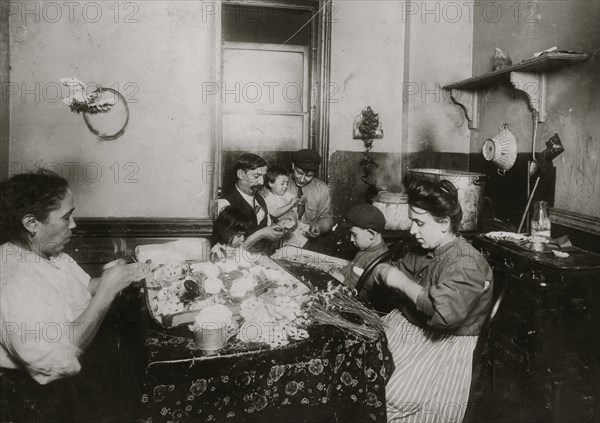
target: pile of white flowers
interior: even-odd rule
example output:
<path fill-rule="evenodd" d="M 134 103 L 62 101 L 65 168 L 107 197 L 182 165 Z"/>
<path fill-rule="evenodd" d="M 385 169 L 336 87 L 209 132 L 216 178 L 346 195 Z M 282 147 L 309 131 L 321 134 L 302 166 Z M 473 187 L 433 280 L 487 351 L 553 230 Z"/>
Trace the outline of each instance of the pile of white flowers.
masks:
<path fill-rule="evenodd" d="M 277 295 L 273 293 L 267 293 L 259 297 L 250 298 L 241 302 L 240 315 L 244 319 L 238 334 L 238 339 L 244 342 L 251 342 L 264 343 L 274 347 L 286 345 L 292 340 L 296 340 L 308 338 L 308 332 L 301 327 L 305 324 L 304 314 L 301 309 L 301 304 L 297 299 L 284 295 Z"/>
<path fill-rule="evenodd" d="M 212 323 L 224 321 L 230 326 L 232 307 L 239 306 L 239 317 L 241 321 L 237 337 L 240 341 L 250 343 L 264 343 L 274 347 L 284 345 L 293 340 L 308 338 L 308 333 L 302 327 L 307 322 L 301 307 L 309 291 L 307 287 L 284 270 L 273 266 L 227 260 L 222 262 L 166 263 L 152 270 L 147 280 L 148 287 L 154 289 L 151 300 L 151 307 L 155 316 L 168 316 L 183 312 L 198 311 L 194 324 L 189 326 L 193 332 L 203 323 Z"/>

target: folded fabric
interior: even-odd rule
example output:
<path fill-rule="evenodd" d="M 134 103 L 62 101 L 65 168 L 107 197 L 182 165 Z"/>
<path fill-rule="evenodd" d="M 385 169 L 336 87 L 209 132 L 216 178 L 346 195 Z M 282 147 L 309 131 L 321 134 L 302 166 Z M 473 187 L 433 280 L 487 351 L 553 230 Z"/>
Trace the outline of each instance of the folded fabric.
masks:
<path fill-rule="evenodd" d="M 156 266 L 170 262 L 181 262 L 189 260 L 207 260 L 210 252 L 210 244 L 209 240 L 202 238 L 187 238 L 161 244 L 156 244 L 140 245 L 136 247 L 135 252 L 138 262 L 145 263 L 149 261 Z"/>

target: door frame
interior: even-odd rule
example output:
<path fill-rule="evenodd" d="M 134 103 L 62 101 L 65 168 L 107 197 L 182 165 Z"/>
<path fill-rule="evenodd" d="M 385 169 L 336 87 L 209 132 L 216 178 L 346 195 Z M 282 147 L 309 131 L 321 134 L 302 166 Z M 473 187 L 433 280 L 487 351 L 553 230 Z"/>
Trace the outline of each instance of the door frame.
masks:
<path fill-rule="evenodd" d="M 285 8 L 310 11 L 312 16 L 309 22 L 311 26 L 311 44 L 309 48 L 310 65 L 309 74 L 310 95 L 309 106 L 309 126 L 308 147 L 317 150 L 323 159 L 318 176 L 327 183 L 328 176 L 329 138 L 329 97 L 330 81 L 331 21 L 333 5 L 331 0 L 320 0 L 311 2 L 298 0 L 293 1 L 267 0 L 248 1 L 234 0 L 220 0 L 215 21 L 214 48 L 214 80 L 220 88 L 222 80 L 222 36 L 221 13 L 223 5 L 235 5 Z M 211 199 L 220 197 L 222 184 L 222 105 L 219 96 L 213 96 L 212 130 L 211 131 L 214 148 L 213 156 L 217 171 L 211 187 Z"/>

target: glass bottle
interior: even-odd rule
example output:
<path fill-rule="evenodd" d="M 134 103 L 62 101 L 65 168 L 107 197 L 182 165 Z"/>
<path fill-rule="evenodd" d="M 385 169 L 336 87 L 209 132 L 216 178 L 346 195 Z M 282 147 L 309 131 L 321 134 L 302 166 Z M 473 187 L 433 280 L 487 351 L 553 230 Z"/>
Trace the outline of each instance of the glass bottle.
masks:
<path fill-rule="evenodd" d="M 533 216 L 531 222 L 531 236 L 541 236 L 549 239 L 550 237 L 551 223 L 547 209 L 547 205 L 546 201 L 539 201 L 534 204 L 534 209 Z"/>

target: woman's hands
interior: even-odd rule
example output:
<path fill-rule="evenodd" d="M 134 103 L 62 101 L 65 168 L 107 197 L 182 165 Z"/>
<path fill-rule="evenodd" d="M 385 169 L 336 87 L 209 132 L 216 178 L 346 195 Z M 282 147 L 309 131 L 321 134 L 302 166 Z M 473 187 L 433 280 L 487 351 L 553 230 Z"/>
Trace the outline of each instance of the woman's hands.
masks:
<path fill-rule="evenodd" d="M 140 263 L 126 264 L 122 259 L 108 264 L 100 277 L 91 280 L 88 287 L 89 291 L 92 296 L 92 300 L 88 306 L 80 316 L 73 322 L 74 326 L 74 336 L 73 341 L 76 346 L 81 349 L 85 349 L 91 342 L 95 336 L 100 325 L 111 304 L 119 293 L 133 282 L 142 279 L 149 273 L 150 269 L 149 265 Z"/>
<path fill-rule="evenodd" d="M 400 290 L 415 303 L 416 303 L 418 296 L 423 288 L 416 282 L 403 272 L 397 268 L 389 264 L 380 264 L 375 268 L 373 273 L 375 282 L 385 284 L 390 287 Z"/>
<path fill-rule="evenodd" d="M 410 284 L 416 284 L 413 280 L 409 278 L 406 274 L 394 266 L 390 264 L 385 263 L 377 266 L 374 271 L 375 282 L 383 283 L 390 287 L 401 290 L 403 293 Z"/>
<path fill-rule="evenodd" d="M 394 269 L 398 270 L 393 266 L 387 263 L 383 263 L 376 266 L 373 272 L 373 276 L 376 283 L 381 283 L 387 285 L 391 287 L 395 287 L 393 281 L 391 284 L 389 275 Z"/>
<path fill-rule="evenodd" d="M 139 263 L 125 264 L 124 261 L 120 260 L 116 264 L 104 271 L 98 282 L 96 293 L 105 295 L 109 298 L 114 298 L 119 293 L 133 282 L 144 278 L 149 273 L 149 266 L 145 264 Z"/>

